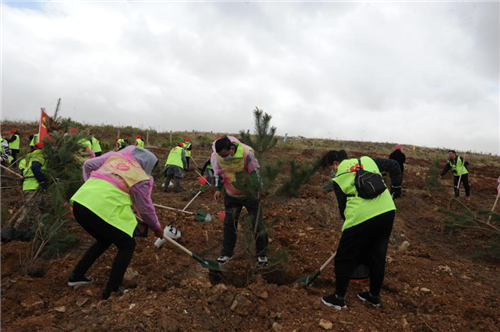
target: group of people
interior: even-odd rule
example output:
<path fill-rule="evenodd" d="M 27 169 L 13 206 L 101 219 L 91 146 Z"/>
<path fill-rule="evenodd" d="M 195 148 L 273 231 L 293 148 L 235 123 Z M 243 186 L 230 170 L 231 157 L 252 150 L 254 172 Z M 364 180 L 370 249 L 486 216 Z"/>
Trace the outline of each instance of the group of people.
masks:
<path fill-rule="evenodd" d="M 159 238 L 166 236 L 155 211 L 151 196 L 153 185 L 152 171 L 158 165 L 158 158 L 145 148 L 141 137 L 137 136 L 135 145 L 124 146 L 117 145 L 117 150 L 87 159 L 83 164 L 83 175 L 84 183 L 71 199 L 75 219 L 95 240 L 68 277 L 68 285 L 73 286 L 87 284 L 95 280 L 86 274 L 96 260 L 113 244 L 118 248 L 102 298 L 107 300 L 113 293 L 124 294 L 120 286 L 126 270 L 132 258 L 136 244 L 134 237 L 138 227 L 145 225 Z M 336 292 L 321 299 L 324 304 L 340 310 L 346 307 L 346 293 L 351 275 L 360 263 L 368 266 L 370 273 L 370 289 L 357 295 L 360 299 L 374 306 L 381 306 L 380 293 L 385 273 L 385 259 L 396 210 L 394 200 L 401 196 L 405 157 L 398 144 L 389 159 L 364 157 L 350 159 L 345 150 L 327 152 L 321 159 L 321 165 L 332 172 L 332 181 L 343 223 L 342 232 L 335 258 Z M 214 198 L 217 202 L 224 202 L 225 212 L 222 248 L 217 261 L 223 265 L 232 260 L 236 243 L 238 221 L 242 208 L 246 208 L 255 229 L 256 264 L 267 265 L 268 237 L 263 224 L 260 191 L 254 196 L 249 196 L 234 186 L 237 172 L 246 172 L 257 189 L 261 187 L 260 166 L 252 148 L 231 136 L 223 136 L 214 141 L 210 158 L 203 164 L 202 174 L 207 171 L 207 181 L 213 181 L 215 189 Z M 184 170 L 188 170 L 192 147 L 191 142 L 187 138 L 170 150 L 165 166 L 166 190 L 171 180 L 175 181 L 174 191 L 179 191 L 179 182 Z M 25 165 L 23 190 L 34 191 L 44 186 L 42 143 L 34 144 L 34 151 L 28 155 Z M 450 150 L 448 162 L 442 174 L 452 168 L 455 176 L 461 176 L 468 198 L 467 163 Z M 389 174 L 391 182 L 388 189 L 383 182 L 382 173 Z M 367 194 L 366 187 L 382 189 Z M 97 139 L 92 136 L 89 141 L 91 148 Z M 375 175 L 362 180 L 362 173 Z"/>

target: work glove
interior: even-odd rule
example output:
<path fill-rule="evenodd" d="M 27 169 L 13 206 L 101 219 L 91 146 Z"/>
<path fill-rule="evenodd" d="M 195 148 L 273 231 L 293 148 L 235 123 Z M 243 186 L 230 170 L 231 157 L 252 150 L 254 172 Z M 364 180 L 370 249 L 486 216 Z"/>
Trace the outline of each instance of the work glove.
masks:
<path fill-rule="evenodd" d="M 401 197 L 401 186 L 391 186 L 391 188 L 390 192 L 394 200 Z"/>

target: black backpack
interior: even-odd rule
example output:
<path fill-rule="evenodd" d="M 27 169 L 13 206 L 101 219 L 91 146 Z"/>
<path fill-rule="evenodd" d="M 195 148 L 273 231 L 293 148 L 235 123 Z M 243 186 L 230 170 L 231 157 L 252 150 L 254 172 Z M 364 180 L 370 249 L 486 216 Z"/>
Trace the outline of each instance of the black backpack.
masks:
<path fill-rule="evenodd" d="M 358 192 L 358 196 L 364 199 L 372 199 L 378 196 L 384 192 L 387 188 L 380 174 L 367 171 L 363 170 L 362 167 L 361 161 L 362 160 L 358 159 L 359 166 L 356 172 L 354 184 Z"/>

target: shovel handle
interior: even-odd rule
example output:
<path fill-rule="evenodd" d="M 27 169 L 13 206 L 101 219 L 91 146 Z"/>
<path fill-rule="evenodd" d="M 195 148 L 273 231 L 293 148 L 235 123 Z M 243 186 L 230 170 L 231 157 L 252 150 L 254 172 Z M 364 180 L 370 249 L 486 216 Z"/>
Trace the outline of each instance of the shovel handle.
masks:
<path fill-rule="evenodd" d="M 319 270 L 320 272 L 323 271 L 324 268 L 329 265 L 336 255 L 336 251 L 335 253 L 333 253 L 329 259 L 321 266 Z"/>
<path fill-rule="evenodd" d="M 24 179 L 23 176 L 22 176 L 8 168 L 2 165 L 0 165 L 0 167 L 12 174 L 21 179 Z"/>
<path fill-rule="evenodd" d="M 167 209 L 175 211 L 183 212 L 184 213 L 193 215 L 196 213 L 191 212 L 178 209 L 174 208 L 161 205 L 157 204 L 152 204 L 156 207 L 163 208 L 163 209 Z"/>
<path fill-rule="evenodd" d="M 185 211 L 190 205 L 201 193 L 201 191 L 199 191 L 189 202 L 182 210 L 184 213 Z"/>
<path fill-rule="evenodd" d="M 167 236 L 165 236 L 164 239 L 165 239 L 173 244 L 186 253 L 192 257 L 193 257 L 193 253 L 183 246 L 169 237 Z"/>

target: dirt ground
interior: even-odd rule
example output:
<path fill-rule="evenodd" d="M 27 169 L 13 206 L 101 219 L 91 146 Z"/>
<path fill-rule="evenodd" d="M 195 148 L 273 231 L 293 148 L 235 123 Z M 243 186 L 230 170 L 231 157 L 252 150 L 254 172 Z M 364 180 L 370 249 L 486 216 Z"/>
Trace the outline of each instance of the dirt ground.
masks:
<path fill-rule="evenodd" d="M 441 181 L 442 187 L 429 195 L 423 184 L 432 160 L 409 158 L 406 164 L 403 197 L 396 200 L 397 212 L 387 259 L 386 276 L 381 295 L 383 308 L 369 307 L 357 299 L 356 293 L 368 289 L 368 282 L 351 283 L 347 295 L 347 310 L 338 311 L 322 304 L 321 297 L 334 291 L 335 277 L 332 263 L 322 272 L 315 286 L 306 288 L 294 283 L 296 279 L 313 273 L 336 249 L 340 236 L 341 225 L 334 195 L 319 187 L 330 180 L 327 172 L 319 171 L 302 190 L 300 197 L 289 199 L 265 199 L 264 216 L 268 221 L 278 217 L 280 221 L 270 231 L 270 254 L 279 250 L 288 253 L 288 261 L 281 272 L 264 267 L 252 278 L 248 273 L 249 261 L 240 239 L 233 260 L 226 264 L 228 271 L 223 273 L 211 273 L 190 257 L 168 243 L 161 249 L 154 248 L 154 236 L 137 240 L 136 250 L 124 282 L 128 292 L 122 297 L 113 296 L 107 301 L 101 300 L 101 294 L 107 279 L 116 250 L 110 249 L 94 265 L 89 272 L 97 281 L 89 285 L 72 288 L 67 285 L 67 278 L 74 266 L 93 241 L 74 221 L 71 229 L 80 239 L 71 251 L 53 260 L 45 277 L 35 278 L 22 275 L 19 270 L 29 243 L 15 241 L 1 245 L 1 331 L 274 331 L 322 331 L 320 320 L 331 321 L 333 331 L 500 331 L 500 266 L 497 260 L 484 258 L 472 262 L 471 256 L 484 235 L 467 232 L 452 232 L 444 228 L 443 216 L 435 211 L 436 207 L 447 207 L 453 192 L 451 174 Z M 183 232 L 180 243 L 204 258 L 216 260 L 221 248 L 223 223 L 216 215 L 224 206 L 213 201 L 213 189 L 204 193 L 189 206 L 189 211 L 206 210 L 215 217 L 211 223 L 196 222 L 192 216 L 168 210 L 156 210 L 163 225 L 172 224 Z M 471 198 L 470 207 L 490 209 L 495 198 L 498 169 L 470 163 Z M 156 203 L 182 209 L 199 187 L 196 174 L 190 171 L 181 182 L 182 191 L 164 193 L 160 187 L 162 178 L 156 180 L 153 199 Z M 297 149 L 277 146 L 272 154 L 286 160 L 306 161 L 322 154 L 326 149 Z M 2 191 L 2 210 L 14 210 L 21 193 L 19 188 Z M 198 149 L 194 146 L 194 157 L 200 166 L 209 155 L 209 148 Z M 151 149 L 164 162 L 168 149 Z M 361 156 L 361 151 L 347 151 L 352 156 Z M 3 180 L 3 187 L 13 180 Z"/>

